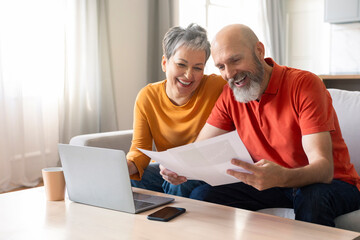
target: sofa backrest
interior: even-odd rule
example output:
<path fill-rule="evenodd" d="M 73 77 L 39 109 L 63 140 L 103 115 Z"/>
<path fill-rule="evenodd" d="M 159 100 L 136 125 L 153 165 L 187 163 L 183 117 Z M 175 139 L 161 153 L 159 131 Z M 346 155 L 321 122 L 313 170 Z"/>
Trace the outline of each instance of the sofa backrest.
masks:
<path fill-rule="evenodd" d="M 88 146 L 95 147 L 123 150 L 126 154 L 130 148 L 132 139 L 132 136 L 133 130 L 122 130 L 120 131 L 106 132 L 100 133 L 88 134 L 80 135 L 76 136 L 71 139 L 69 144 L 72 145 Z"/>
<path fill-rule="evenodd" d="M 330 93 L 333 100 L 333 105 L 337 114 L 339 122 L 343 137 L 348 147 L 350 155 L 351 161 L 354 165 L 359 175 L 360 173 L 360 91 L 350 91 L 335 89 L 327 89 Z"/>

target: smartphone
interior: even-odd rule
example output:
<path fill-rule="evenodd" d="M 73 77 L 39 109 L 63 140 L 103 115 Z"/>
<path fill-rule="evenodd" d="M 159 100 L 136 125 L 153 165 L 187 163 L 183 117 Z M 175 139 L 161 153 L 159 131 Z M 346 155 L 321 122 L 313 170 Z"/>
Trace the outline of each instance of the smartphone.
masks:
<path fill-rule="evenodd" d="M 167 206 L 147 216 L 148 219 L 151 220 L 163 221 L 166 222 L 178 216 L 186 211 L 186 209 L 185 208 L 171 207 Z"/>

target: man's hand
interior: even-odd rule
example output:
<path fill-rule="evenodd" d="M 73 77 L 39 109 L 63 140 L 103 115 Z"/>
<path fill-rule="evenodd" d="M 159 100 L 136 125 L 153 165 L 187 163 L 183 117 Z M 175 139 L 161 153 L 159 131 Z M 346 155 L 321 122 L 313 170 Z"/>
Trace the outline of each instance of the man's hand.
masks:
<path fill-rule="evenodd" d="M 231 175 L 235 177 L 246 184 L 250 185 L 259 190 L 263 190 L 275 187 L 281 187 L 284 180 L 284 175 L 286 170 L 287 169 L 273 162 L 263 159 L 253 164 L 248 163 L 237 159 L 232 159 L 231 163 L 236 166 L 243 168 L 251 173 L 240 172 L 233 170 L 227 170 L 227 174 Z"/>
<path fill-rule="evenodd" d="M 254 164 L 250 164 L 233 158 L 232 163 L 237 166 L 241 167 L 251 172 L 253 174 L 237 172 L 233 170 L 228 170 L 227 173 L 237 178 L 245 183 L 254 187 L 259 190 L 263 190 L 274 187 L 300 187 L 316 183 L 329 183 L 333 180 L 334 168 L 332 152 L 332 142 L 330 132 L 321 132 L 302 136 L 302 141 L 303 147 L 309 163 L 308 165 L 302 167 L 292 168 L 286 168 L 264 159 Z"/>
<path fill-rule="evenodd" d="M 165 180 L 174 185 L 178 185 L 183 183 L 187 181 L 187 178 L 183 176 L 179 176 L 174 172 L 167 169 L 161 165 L 159 165 L 160 169 L 160 173 L 164 180 Z"/>

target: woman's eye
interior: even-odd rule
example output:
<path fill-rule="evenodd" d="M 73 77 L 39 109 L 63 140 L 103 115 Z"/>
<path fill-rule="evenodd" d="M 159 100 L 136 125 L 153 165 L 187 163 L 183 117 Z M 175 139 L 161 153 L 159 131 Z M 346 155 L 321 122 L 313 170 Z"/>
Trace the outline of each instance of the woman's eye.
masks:
<path fill-rule="evenodd" d="M 199 67 L 195 67 L 194 69 L 198 71 L 202 71 L 203 69 Z"/>
<path fill-rule="evenodd" d="M 186 67 L 186 65 L 181 63 L 177 63 L 178 66 L 181 67 Z"/>

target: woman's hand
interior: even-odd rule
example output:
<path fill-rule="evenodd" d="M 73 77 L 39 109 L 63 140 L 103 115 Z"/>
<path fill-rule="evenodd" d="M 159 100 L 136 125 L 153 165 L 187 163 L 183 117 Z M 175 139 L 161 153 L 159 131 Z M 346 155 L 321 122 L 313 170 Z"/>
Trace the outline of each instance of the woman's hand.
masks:
<path fill-rule="evenodd" d="M 129 161 L 128 159 L 127 163 L 129 172 L 129 175 L 132 175 L 138 173 L 138 170 L 134 162 L 133 161 Z"/>
<path fill-rule="evenodd" d="M 174 172 L 170 170 L 167 169 L 161 165 L 159 165 L 160 171 L 160 173 L 164 180 L 165 180 L 174 185 L 178 185 L 183 183 L 187 181 L 187 178 L 183 176 L 179 176 Z"/>

